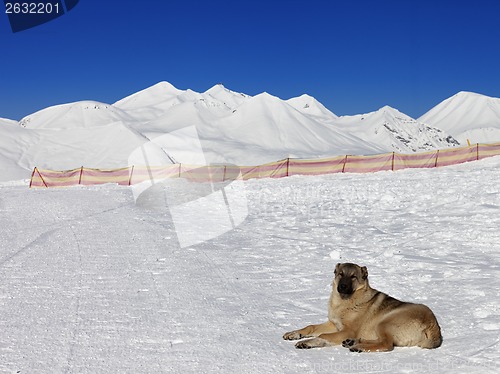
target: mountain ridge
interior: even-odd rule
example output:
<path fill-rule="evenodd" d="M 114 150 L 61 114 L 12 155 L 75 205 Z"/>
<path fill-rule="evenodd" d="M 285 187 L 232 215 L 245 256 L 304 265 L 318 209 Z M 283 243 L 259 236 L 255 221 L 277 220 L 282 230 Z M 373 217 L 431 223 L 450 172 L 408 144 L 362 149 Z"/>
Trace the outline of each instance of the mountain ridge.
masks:
<path fill-rule="evenodd" d="M 351 154 L 373 154 L 391 152 L 408 153 L 459 146 L 454 134 L 442 129 L 441 122 L 452 114 L 459 119 L 464 117 L 464 111 L 474 112 L 473 119 L 486 119 L 491 128 L 489 141 L 496 139 L 496 115 L 500 112 L 499 99 L 463 91 L 444 101 L 417 120 L 390 106 L 384 106 L 373 112 L 350 116 L 337 116 L 313 97 L 306 94 L 285 100 L 266 92 L 253 96 L 233 91 L 218 83 L 204 92 L 178 89 L 168 82 L 160 82 L 110 104 L 89 100 L 48 107 L 25 117 L 20 122 L 4 119 L 0 120 L 0 167 L 10 168 L 12 172 L 3 174 L 16 176 L 30 171 L 35 166 L 57 169 L 66 169 L 83 166 L 102 168 L 122 167 L 127 165 L 129 154 L 146 143 L 191 126 L 199 139 L 178 142 L 175 136 L 168 137 L 170 143 L 155 147 L 155 163 L 171 163 L 172 159 L 184 163 L 199 159 L 202 151 L 207 163 L 230 163 L 242 165 L 257 165 L 289 157 L 300 158 L 312 158 Z M 484 129 L 462 124 L 470 136 Z M 483 111 L 490 113 L 482 116 Z"/>
<path fill-rule="evenodd" d="M 463 144 L 467 144 L 468 139 L 474 143 L 482 143 L 494 141 L 500 141 L 500 98 L 496 98 L 469 91 L 461 91 L 438 104 L 423 115 L 418 120 L 431 126 L 440 128 L 459 140 Z"/>

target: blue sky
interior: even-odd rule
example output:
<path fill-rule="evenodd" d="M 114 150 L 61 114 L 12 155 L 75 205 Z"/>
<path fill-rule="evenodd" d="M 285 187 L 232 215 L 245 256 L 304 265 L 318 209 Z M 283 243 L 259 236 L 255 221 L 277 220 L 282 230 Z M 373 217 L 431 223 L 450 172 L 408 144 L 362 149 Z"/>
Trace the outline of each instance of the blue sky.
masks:
<path fill-rule="evenodd" d="M 315 97 L 337 115 L 367 113 L 388 104 L 415 118 L 420 116 L 443 100 L 462 90 L 500 97 L 500 2 L 495 0 L 460 1 L 434 0 L 347 0 L 340 1 L 294 0 L 241 1 L 116 0 L 81 0 L 74 9 L 58 19 L 25 31 L 12 33 L 3 8 L 0 17 L 0 117 L 17 120 L 47 106 L 87 99 L 111 103 L 160 81 L 167 81 L 179 88 L 203 92 L 215 84 L 222 83 L 232 90 L 254 95 L 264 91 L 284 99 L 307 93 Z"/>

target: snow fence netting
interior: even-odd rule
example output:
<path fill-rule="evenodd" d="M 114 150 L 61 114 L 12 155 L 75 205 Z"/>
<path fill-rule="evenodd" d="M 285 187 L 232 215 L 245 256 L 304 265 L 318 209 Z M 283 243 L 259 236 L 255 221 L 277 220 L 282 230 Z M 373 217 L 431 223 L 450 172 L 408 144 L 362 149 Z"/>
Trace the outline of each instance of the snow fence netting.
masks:
<path fill-rule="evenodd" d="M 491 144 L 476 144 L 470 146 L 410 154 L 400 154 L 395 152 L 377 155 L 363 156 L 348 155 L 319 159 L 287 159 L 256 166 L 214 165 L 205 166 L 184 164 L 175 164 L 163 166 L 143 166 L 137 165 L 116 169 L 97 169 L 81 167 L 72 170 L 58 171 L 42 169 L 35 167 L 31 178 L 30 187 L 64 187 L 78 185 L 95 185 L 109 183 L 115 183 L 121 185 L 134 185 L 146 181 L 173 178 L 182 178 L 196 182 L 208 182 L 217 183 L 235 179 L 278 178 L 295 175 L 318 175 L 336 173 L 368 173 L 382 171 L 394 171 L 409 168 L 429 168 L 454 165 L 500 155 L 500 142 Z"/>

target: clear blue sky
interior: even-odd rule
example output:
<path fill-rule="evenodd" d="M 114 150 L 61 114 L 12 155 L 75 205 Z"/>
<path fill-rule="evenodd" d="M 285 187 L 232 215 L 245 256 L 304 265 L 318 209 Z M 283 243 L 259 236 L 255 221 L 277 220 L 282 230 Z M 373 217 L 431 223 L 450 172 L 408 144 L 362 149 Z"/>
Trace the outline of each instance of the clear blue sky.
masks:
<path fill-rule="evenodd" d="M 0 117 L 17 119 L 48 106 L 87 99 L 111 103 L 137 91 L 164 80 L 181 89 L 203 92 L 218 82 L 235 91 L 254 95 L 265 91 L 285 99 L 305 93 L 311 94 L 337 115 L 366 113 L 388 104 L 413 117 L 418 117 L 446 98 L 462 90 L 500 97 L 500 1 L 494 0 L 358 0 L 328 1 L 306 0 L 225 1 L 221 0 L 81 0 L 71 12 L 46 24 L 18 33 L 12 33 L 1 2 L 0 27 Z"/>

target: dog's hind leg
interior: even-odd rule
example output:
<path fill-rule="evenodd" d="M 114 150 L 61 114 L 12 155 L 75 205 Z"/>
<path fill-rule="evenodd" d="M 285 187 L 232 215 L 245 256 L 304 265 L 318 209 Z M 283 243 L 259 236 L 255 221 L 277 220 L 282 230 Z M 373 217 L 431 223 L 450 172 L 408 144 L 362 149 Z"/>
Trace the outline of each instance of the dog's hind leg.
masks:
<path fill-rule="evenodd" d="M 379 339 L 373 340 L 347 339 L 342 342 L 342 346 L 349 349 L 352 352 L 379 352 L 390 351 L 394 349 L 394 341 L 392 335 L 382 329 L 379 329 L 378 334 Z"/>

